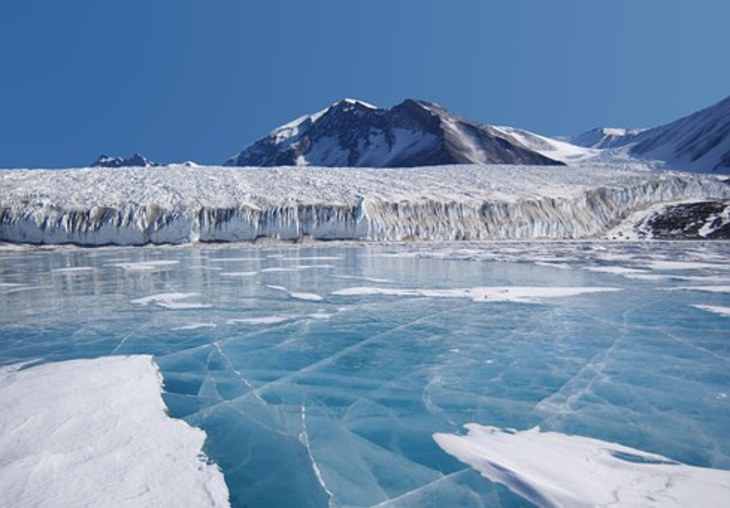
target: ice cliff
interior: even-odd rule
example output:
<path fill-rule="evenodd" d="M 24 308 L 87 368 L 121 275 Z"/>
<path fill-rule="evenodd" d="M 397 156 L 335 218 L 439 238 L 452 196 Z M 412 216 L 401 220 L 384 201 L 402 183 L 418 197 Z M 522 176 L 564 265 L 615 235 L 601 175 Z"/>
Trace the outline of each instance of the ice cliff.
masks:
<path fill-rule="evenodd" d="M 562 167 L 465 165 L 405 169 L 315 168 L 259 168 L 189 167 L 179 165 L 151 168 L 40 170 L 0 170 L 0 241 L 38 244 L 131 245 L 197 242 L 248 241 L 264 238 L 287 240 L 324 240 L 347 239 L 382 241 L 425 240 L 574 239 L 599 236 L 635 212 L 659 203 L 703 199 L 729 199 L 730 186 L 717 177 L 669 172 L 649 172 L 639 165 Z"/>

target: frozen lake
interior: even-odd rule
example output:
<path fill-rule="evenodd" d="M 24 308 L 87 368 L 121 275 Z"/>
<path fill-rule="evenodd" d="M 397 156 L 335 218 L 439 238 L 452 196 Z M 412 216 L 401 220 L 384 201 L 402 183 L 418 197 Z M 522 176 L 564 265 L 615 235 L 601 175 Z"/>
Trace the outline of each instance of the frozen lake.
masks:
<path fill-rule="evenodd" d="M 467 423 L 521 430 L 533 428 L 613 442 L 694 466 L 730 470 L 730 243 L 639 243 L 544 242 L 538 243 L 266 246 L 214 245 L 163 247 L 0 251 L 0 365 L 132 354 L 153 354 L 165 381 L 164 399 L 172 414 L 207 432 L 206 453 L 223 471 L 233 507 L 356 506 L 525 506 L 529 501 L 487 478 L 436 443 L 433 433 L 464 435 Z"/>

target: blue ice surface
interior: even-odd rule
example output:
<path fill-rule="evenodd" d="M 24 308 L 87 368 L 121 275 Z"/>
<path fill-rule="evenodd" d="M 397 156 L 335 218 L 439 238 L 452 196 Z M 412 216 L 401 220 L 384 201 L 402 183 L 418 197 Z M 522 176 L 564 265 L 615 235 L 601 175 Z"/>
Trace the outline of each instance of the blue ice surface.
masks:
<path fill-rule="evenodd" d="M 613 441 L 694 465 L 730 469 L 730 318 L 698 309 L 692 305 L 730 306 L 730 294 L 667 289 L 717 283 L 730 279 L 730 244 L 621 244 L 547 243 L 438 246 L 208 246 L 0 251 L 0 364 L 144 353 L 154 355 L 165 380 L 164 398 L 173 416 L 206 430 L 206 454 L 222 468 L 235 507 L 360 506 L 523 506 L 528 503 L 443 452 L 432 439 L 433 432 L 460 433 L 465 422 L 521 429 L 534 427 Z M 401 296 L 334 296 L 333 291 L 354 286 L 394 288 L 455 288 L 489 286 L 616 286 L 623 291 L 550 299 L 538 304 Z M 161 293 L 199 293 L 177 301 L 201 306 L 179 309 L 132 302 L 137 299 Z M 585 270 L 586 266 L 628 266 L 662 277 L 646 280 Z M 701 267 L 667 271 L 645 269 L 650 260 L 702 262 Z M 178 261 L 130 271 L 119 263 Z M 318 294 L 322 301 L 296 299 L 296 292 Z M 239 321 L 274 316 L 276 322 Z"/>

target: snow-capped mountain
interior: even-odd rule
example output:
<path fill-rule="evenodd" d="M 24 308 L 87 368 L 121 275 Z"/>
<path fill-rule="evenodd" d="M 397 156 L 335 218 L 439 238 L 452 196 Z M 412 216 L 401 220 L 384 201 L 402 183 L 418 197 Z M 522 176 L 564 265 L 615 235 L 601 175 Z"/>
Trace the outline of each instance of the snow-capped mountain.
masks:
<path fill-rule="evenodd" d="M 127 157 L 113 156 L 109 156 L 104 154 L 100 155 L 92 165 L 94 167 L 112 167 L 116 168 L 121 167 L 141 167 L 156 166 L 157 164 L 149 160 L 145 157 L 138 153 L 135 153 Z"/>
<path fill-rule="evenodd" d="M 382 109 L 362 101 L 351 99 L 344 99 L 315 114 L 304 116 L 276 129 L 267 136 L 226 161 L 228 166 L 268 166 L 297 165 L 375 167 L 402 167 L 478 163 L 507 164 L 563 165 L 559 160 L 553 159 L 527 147 L 514 137 L 506 134 L 504 130 L 471 122 L 451 114 L 439 105 L 424 101 L 408 99 L 389 109 Z"/>
<path fill-rule="evenodd" d="M 575 144 L 588 147 L 619 149 L 632 158 L 663 161 L 667 168 L 695 171 L 712 172 L 726 172 L 730 170 L 730 96 L 718 103 L 665 125 L 643 130 L 627 129 L 593 129 L 570 140 Z"/>

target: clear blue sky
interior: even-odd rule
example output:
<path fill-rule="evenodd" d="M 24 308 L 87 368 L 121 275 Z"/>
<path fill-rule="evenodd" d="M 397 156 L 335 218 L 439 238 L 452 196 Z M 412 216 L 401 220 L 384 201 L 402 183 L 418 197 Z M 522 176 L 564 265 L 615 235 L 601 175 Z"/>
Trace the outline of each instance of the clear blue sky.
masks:
<path fill-rule="evenodd" d="M 597 126 L 653 126 L 730 96 L 729 38 L 730 2 L 722 0 L 530 1 L 444 0 L 264 0 L 1 0 L 0 5 L 0 167 L 57 167 L 88 163 L 100 153 L 123 154 L 138 151 L 157 161 L 219 162 L 278 125 L 304 113 L 313 112 L 341 97 L 355 97 L 388 107 L 407 97 L 436 101 L 462 116 L 484 122 L 513 125 L 551 135 L 572 134 Z"/>

